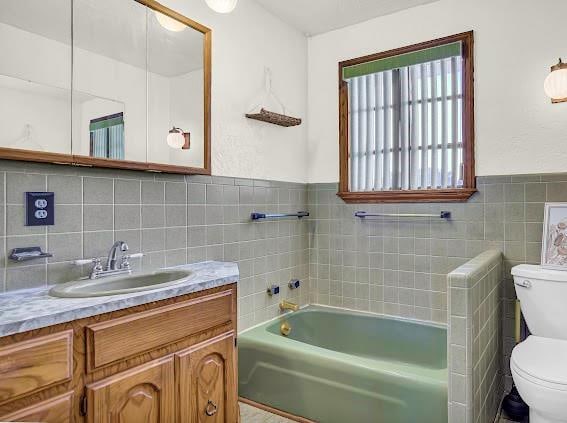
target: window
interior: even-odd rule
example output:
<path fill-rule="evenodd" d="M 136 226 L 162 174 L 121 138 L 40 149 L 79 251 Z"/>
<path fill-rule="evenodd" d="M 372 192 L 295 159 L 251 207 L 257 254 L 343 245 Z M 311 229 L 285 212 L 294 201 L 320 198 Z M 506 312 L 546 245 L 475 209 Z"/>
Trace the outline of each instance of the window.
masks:
<path fill-rule="evenodd" d="M 472 31 L 399 49 L 346 61 L 339 64 L 340 92 L 339 136 L 340 144 L 340 196 L 347 202 L 397 202 L 466 201 L 475 191 L 474 164 L 473 72 L 473 44 Z"/>
<path fill-rule="evenodd" d="M 124 143 L 124 125 L 123 112 L 114 114 L 94 119 L 90 121 L 89 129 L 90 133 L 90 141 L 89 156 L 96 157 L 114 159 L 124 159 L 125 148 Z"/>

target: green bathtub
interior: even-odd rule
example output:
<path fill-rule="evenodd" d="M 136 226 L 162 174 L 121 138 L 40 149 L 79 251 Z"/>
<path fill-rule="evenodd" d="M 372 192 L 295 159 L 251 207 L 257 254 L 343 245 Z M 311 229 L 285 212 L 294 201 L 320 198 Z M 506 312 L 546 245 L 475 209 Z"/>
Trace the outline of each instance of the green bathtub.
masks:
<path fill-rule="evenodd" d="M 316 306 L 311 306 L 246 331 L 239 335 L 239 396 L 322 423 L 447 423 L 447 344 L 445 328 L 379 316 Z M 286 337 L 280 334 L 280 326 L 284 319 L 291 325 L 291 333 Z"/>

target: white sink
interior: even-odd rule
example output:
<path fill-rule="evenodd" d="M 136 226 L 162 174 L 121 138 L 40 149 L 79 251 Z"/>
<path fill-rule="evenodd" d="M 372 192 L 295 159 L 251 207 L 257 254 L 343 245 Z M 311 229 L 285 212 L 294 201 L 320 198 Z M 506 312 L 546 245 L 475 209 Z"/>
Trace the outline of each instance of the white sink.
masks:
<path fill-rule="evenodd" d="M 177 284 L 191 279 L 194 275 L 192 271 L 178 270 L 167 270 L 158 272 L 135 275 L 119 276 L 107 277 L 93 280 L 89 279 L 74 281 L 54 286 L 49 292 L 49 295 L 56 297 L 71 298 L 79 298 L 116 295 L 157 289 Z"/>

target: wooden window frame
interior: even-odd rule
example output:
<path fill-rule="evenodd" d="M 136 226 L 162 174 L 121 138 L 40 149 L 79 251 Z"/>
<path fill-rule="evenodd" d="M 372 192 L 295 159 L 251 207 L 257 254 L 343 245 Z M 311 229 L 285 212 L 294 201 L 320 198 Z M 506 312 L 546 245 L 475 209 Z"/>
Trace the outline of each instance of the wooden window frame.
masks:
<path fill-rule="evenodd" d="M 339 73 L 339 190 L 337 194 L 347 203 L 396 203 L 419 202 L 465 202 L 476 192 L 474 145 L 474 79 L 473 30 L 433 40 L 340 62 L 338 67 Z M 462 42 L 463 75 L 462 81 L 463 103 L 463 188 L 374 191 L 365 191 L 353 192 L 349 191 L 349 147 L 348 84 L 343 79 L 343 69 L 346 67 L 451 43 Z"/>

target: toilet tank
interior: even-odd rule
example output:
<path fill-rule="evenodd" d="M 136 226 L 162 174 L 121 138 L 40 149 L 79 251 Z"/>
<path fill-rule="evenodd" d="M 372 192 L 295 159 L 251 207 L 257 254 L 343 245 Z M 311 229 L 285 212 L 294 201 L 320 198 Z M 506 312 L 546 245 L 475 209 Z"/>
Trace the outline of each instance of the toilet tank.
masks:
<path fill-rule="evenodd" d="M 538 265 L 521 264 L 512 268 L 511 272 L 514 278 L 514 285 L 517 296 L 521 303 L 521 309 L 529 329 L 533 335 L 544 337 L 567 340 L 567 271 L 546 269 Z"/>

